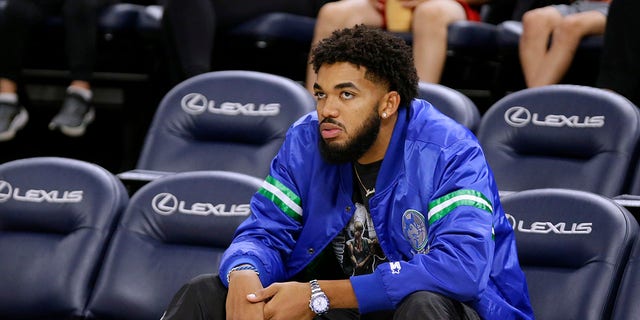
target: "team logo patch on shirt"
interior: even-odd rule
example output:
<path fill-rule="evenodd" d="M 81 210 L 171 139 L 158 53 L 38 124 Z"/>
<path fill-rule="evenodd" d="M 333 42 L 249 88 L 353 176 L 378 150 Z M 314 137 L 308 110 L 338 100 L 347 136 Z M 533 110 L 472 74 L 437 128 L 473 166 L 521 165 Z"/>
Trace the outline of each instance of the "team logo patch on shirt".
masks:
<path fill-rule="evenodd" d="M 416 253 L 425 253 L 427 245 L 427 230 L 424 215 L 417 211 L 412 209 L 410 209 L 405 211 L 402 217 L 402 226 L 403 232 L 405 239 L 409 242 Z"/>

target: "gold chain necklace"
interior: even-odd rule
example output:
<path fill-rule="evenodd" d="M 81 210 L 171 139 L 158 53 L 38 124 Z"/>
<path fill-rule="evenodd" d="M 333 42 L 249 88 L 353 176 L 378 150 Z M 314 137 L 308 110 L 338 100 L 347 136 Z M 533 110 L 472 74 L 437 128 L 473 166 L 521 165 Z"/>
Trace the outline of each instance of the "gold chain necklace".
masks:
<path fill-rule="evenodd" d="M 368 198 L 371 194 L 375 193 L 375 185 L 374 187 L 370 189 L 366 188 L 361 179 L 357 170 L 354 163 L 353 167 L 357 178 L 360 184 L 365 191 L 365 197 Z"/>

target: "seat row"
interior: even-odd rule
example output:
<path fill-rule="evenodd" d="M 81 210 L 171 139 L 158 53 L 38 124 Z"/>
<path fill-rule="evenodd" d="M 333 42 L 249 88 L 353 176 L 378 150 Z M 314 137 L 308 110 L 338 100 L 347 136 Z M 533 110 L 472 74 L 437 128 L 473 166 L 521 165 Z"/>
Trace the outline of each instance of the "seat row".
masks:
<path fill-rule="evenodd" d="M 516 91 L 495 102 L 482 116 L 472 100 L 457 90 L 438 84 L 419 83 L 419 96 L 476 133 L 502 192 L 506 193 L 529 189 L 555 187 L 588 191 L 614 198 L 640 218 L 640 160 L 638 156 L 640 141 L 640 110 L 627 99 L 613 92 L 592 87 L 575 85 L 555 85 Z M 132 190 L 164 173 L 194 170 L 219 170 L 240 172 L 262 178 L 268 174 L 270 164 L 285 136 L 288 127 L 300 117 L 315 109 L 315 100 L 299 83 L 282 76 L 254 71 L 228 70 L 201 74 L 178 84 L 164 96 L 157 109 L 146 137 L 135 169 L 118 175 Z"/>
<path fill-rule="evenodd" d="M 94 164 L 69 158 L 39 157 L 15 160 L 0 165 L 0 302 L 0 319 L 85 319 L 142 320 L 159 319 L 174 293 L 186 282 L 197 275 L 216 272 L 223 252 L 230 243 L 235 229 L 250 213 L 249 199 L 261 186 L 262 180 L 245 174 L 221 171 L 193 171 L 165 175 L 147 184 L 129 198 L 123 183 L 114 175 Z M 640 311 L 636 302 L 640 297 L 639 267 L 640 245 L 637 222 L 626 209 L 608 198 L 594 193 L 567 189 L 532 189 L 502 196 L 502 204 L 515 231 L 518 255 L 528 281 L 530 296 L 537 319 L 630 319 Z"/>
<path fill-rule="evenodd" d="M 139 40 L 144 34 L 143 24 L 146 6 L 127 2 L 119 2 L 108 5 L 99 12 L 97 24 L 98 34 L 97 40 L 98 56 L 96 60 L 96 71 L 95 78 L 102 81 L 106 73 L 122 82 L 131 80 L 133 74 L 150 72 L 145 67 L 150 66 L 149 57 L 143 56 L 148 54 Z M 68 68 L 65 61 L 62 43 L 61 30 L 63 26 L 62 17 L 53 15 L 47 18 L 42 28 L 34 28 L 34 41 L 29 42 L 29 49 L 25 54 L 25 68 L 30 70 L 23 72 L 26 77 L 36 74 L 40 77 L 52 77 L 53 71 L 65 72 Z M 0 0 L 0 19 L 4 18 L 4 9 L 6 5 L 6 0 Z M 129 73 L 129 79 L 125 76 L 115 77 L 117 73 Z M 36 72 L 43 70 L 50 72 Z"/>
<path fill-rule="evenodd" d="M 444 85 L 460 89 L 483 89 L 491 91 L 495 96 L 500 96 L 509 91 L 518 90 L 526 87 L 519 62 L 518 48 L 523 29 L 519 14 L 507 15 L 494 13 L 493 5 L 489 4 L 482 7 L 481 15 L 482 21 L 455 21 L 448 26 L 447 37 L 448 59 L 443 80 Z M 271 12 L 255 18 L 237 26 L 229 33 L 236 40 L 251 43 L 256 52 L 271 50 L 276 52 L 280 47 L 282 56 L 279 60 L 277 55 L 269 55 L 272 61 L 260 61 L 261 65 L 252 65 L 253 70 L 269 72 L 266 64 L 275 64 L 286 69 L 293 67 L 299 70 L 279 70 L 280 74 L 296 79 L 304 79 L 306 57 L 312 41 L 316 18 L 281 12 Z M 565 78 L 571 83 L 594 85 L 604 38 L 601 34 L 584 37 L 578 48 L 574 61 L 575 67 L 571 68 Z M 150 5 L 141 13 L 143 29 L 149 32 L 161 32 L 161 23 L 163 7 L 159 5 Z M 412 44 L 412 34 L 408 32 L 396 32 L 398 36 Z M 518 0 L 520 9 L 538 5 L 525 0 Z M 263 54 L 256 53 L 254 59 L 259 60 Z M 281 63 L 280 59 L 288 63 Z"/>
<path fill-rule="evenodd" d="M 486 89 L 501 97 L 505 92 L 525 88 L 518 60 L 517 47 L 522 31 L 521 21 L 509 20 L 503 22 L 495 21 L 488 22 L 461 21 L 452 23 L 448 29 L 448 48 L 449 60 L 446 67 L 452 72 L 445 72 L 443 80 L 446 85 L 454 88 L 477 89 Z M 304 79 L 307 54 L 311 44 L 316 18 L 281 12 L 272 12 L 252 19 L 235 27 L 229 32 L 232 42 L 239 42 L 244 50 L 228 50 L 240 58 L 253 61 L 229 61 L 228 65 L 239 68 L 280 74 L 295 79 Z M 163 46 L 157 39 L 162 30 L 163 5 L 145 5 L 131 1 L 109 5 L 101 14 L 99 24 L 102 37 L 114 43 L 114 33 L 116 38 L 133 37 L 134 42 L 126 42 L 120 48 L 131 54 L 125 47 L 133 45 L 138 48 L 141 42 L 148 42 L 152 46 Z M 594 83 L 599 56 L 604 40 L 602 35 L 585 37 L 581 43 L 575 60 L 581 67 L 573 68 L 572 83 L 585 84 L 589 85 Z M 139 57 L 139 64 L 148 65 L 149 61 L 158 59 L 157 52 L 153 53 L 141 50 L 146 52 L 147 57 Z M 484 21 L 491 15 L 491 5 L 485 5 L 482 12 Z M 408 33 L 397 33 L 406 40 L 412 43 L 412 35 Z M 54 17 L 50 20 L 50 25 L 60 25 L 60 20 Z M 241 54 L 249 48 L 253 48 L 250 58 Z M 117 51 L 113 49 L 114 60 L 122 60 Z M 125 64 L 130 68 L 137 68 L 123 61 L 117 61 L 116 64 Z M 264 54 L 269 50 L 278 52 L 274 54 Z M 221 60 L 234 60 L 233 56 Z M 4 1 L 0 0 L 0 11 Z"/>
<path fill-rule="evenodd" d="M 240 172 L 262 178 L 269 173 L 271 159 L 276 155 L 290 125 L 309 112 L 315 112 L 315 99 L 301 84 L 283 76 L 254 71 L 240 70 L 224 70 L 211 72 L 195 76 L 178 84 L 165 95 L 159 104 L 143 144 L 135 170 L 120 174 L 120 178 L 127 179 L 134 188 L 137 181 L 142 184 L 165 172 L 175 172 L 197 170 L 220 170 Z M 438 84 L 421 83 L 419 88 L 420 96 L 439 106 L 442 111 L 470 128 L 476 128 L 481 115 L 474 103 L 464 94 Z"/>
<path fill-rule="evenodd" d="M 154 1 L 118 1 L 104 7 L 99 14 L 98 25 L 98 55 L 94 77 L 98 80 L 115 79 L 121 83 L 137 79 L 148 80 L 149 76 L 165 77 L 168 70 L 156 70 L 158 66 L 166 63 L 162 46 L 166 45 L 161 36 L 163 32 L 162 22 L 164 7 L 159 4 L 148 4 Z M 258 69 L 274 71 L 273 64 L 286 68 L 292 62 L 286 58 L 278 61 L 262 59 L 261 54 L 251 54 L 249 61 L 238 61 L 247 58 L 242 51 L 247 51 L 247 47 L 259 50 L 276 42 L 280 42 L 290 50 L 295 47 L 299 51 L 304 51 L 305 57 L 309 48 L 315 19 L 303 16 L 295 16 L 278 12 L 274 12 L 250 20 L 237 26 L 229 31 L 230 39 L 227 51 L 234 51 L 229 55 L 220 55 L 221 60 L 229 60 L 226 65 L 245 66 L 241 69 Z M 33 52 L 29 52 L 25 59 L 25 66 L 28 71 L 25 76 L 41 76 L 39 71 L 46 70 L 49 78 L 52 70 L 64 72 L 67 68 L 59 44 L 62 40 L 58 31 L 63 26 L 61 16 L 52 16 L 47 19 L 45 27 L 35 30 L 38 41 L 31 44 Z M 0 19 L 4 18 L 2 14 L 8 0 L 0 0 Z M 296 58 L 300 70 L 304 70 L 306 62 Z M 282 75 L 297 78 L 286 70 L 282 70 Z M 151 79 L 160 82 L 163 87 L 167 79 Z"/>
<path fill-rule="evenodd" d="M 507 95 L 489 107 L 486 112 L 466 125 L 476 133 L 495 176 L 502 194 L 538 188 L 560 188 L 587 191 L 610 197 L 628 209 L 636 218 L 640 219 L 640 113 L 638 106 L 622 96 L 613 92 L 592 87 L 576 85 L 553 85 L 544 87 L 520 90 Z M 466 109 L 471 105 L 459 104 L 454 107 L 444 101 L 433 100 L 428 94 L 426 98 L 436 107 L 446 110 L 453 108 Z M 453 112 L 443 112 L 458 120 Z"/>
<path fill-rule="evenodd" d="M 575 85 L 553 85 L 544 87 L 525 89 L 509 94 L 492 105 L 482 117 L 476 133 L 502 193 L 541 188 L 561 188 L 587 191 L 610 197 L 628 209 L 636 218 L 640 220 L 640 112 L 637 106 L 622 96 L 613 92 L 592 87 Z"/>
<path fill-rule="evenodd" d="M 519 260 L 527 279 L 530 298 L 536 319 L 606 319 L 625 320 L 637 318 L 640 283 L 638 264 L 640 249 L 640 238 L 638 234 L 638 223 L 626 209 L 609 198 L 589 192 L 567 189 L 531 189 L 502 196 L 502 202 L 507 218 L 514 228 Z"/>
<path fill-rule="evenodd" d="M 587 86 L 571 85 L 554 85 L 516 91 L 495 102 L 482 116 L 471 99 L 458 91 L 439 84 L 420 83 L 419 95 L 445 114 L 465 125 L 477 135 L 502 191 L 507 192 L 536 188 L 553 187 L 584 190 L 612 197 L 624 194 L 640 195 L 640 176 L 638 162 L 638 146 L 640 142 L 640 111 L 631 101 L 613 92 Z M 168 92 L 161 101 L 146 136 L 135 171 L 136 176 L 151 171 L 223 170 L 245 173 L 261 178 L 268 174 L 270 164 L 285 136 L 288 127 L 299 118 L 315 109 L 315 100 L 299 83 L 281 76 L 254 71 L 228 70 L 205 73 L 184 81 Z"/>
<path fill-rule="evenodd" d="M 39 157 L 11 161 L 0 165 L 0 272 L 0 319 L 107 319 L 130 320 L 159 319 L 174 292 L 195 275 L 215 272 L 223 251 L 229 244 L 236 226 L 249 214 L 248 198 L 260 188 L 261 180 L 237 173 L 213 171 L 186 172 L 165 177 L 147 185 L 130 198 L 122 182 L 106 170 L 92 163 L 67 158 Z"/>

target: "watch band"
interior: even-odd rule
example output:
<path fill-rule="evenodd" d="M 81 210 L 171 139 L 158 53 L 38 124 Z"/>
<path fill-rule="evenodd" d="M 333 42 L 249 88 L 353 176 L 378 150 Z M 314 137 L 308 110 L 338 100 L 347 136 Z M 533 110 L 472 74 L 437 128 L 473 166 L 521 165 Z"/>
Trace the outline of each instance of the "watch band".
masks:
<path fill-rule="evenodd" d="M 311 289 L 311 295 L 309 303 L 309 307 L 310 307 L 312 311 L 318 315 L 322 315 L 328 312 L 330 307 L 330 303 L 328 298 L 326 294 L 322 290 L 317 280 L 314 279 L 309 282 Z"/>
<path fill-rule="evenodd" d="M 316 279 L 310 281 L 311 289 L 311 293 L 312 297 L 315 293 L 319 293 L 322 292 L 322 291 Z"/>

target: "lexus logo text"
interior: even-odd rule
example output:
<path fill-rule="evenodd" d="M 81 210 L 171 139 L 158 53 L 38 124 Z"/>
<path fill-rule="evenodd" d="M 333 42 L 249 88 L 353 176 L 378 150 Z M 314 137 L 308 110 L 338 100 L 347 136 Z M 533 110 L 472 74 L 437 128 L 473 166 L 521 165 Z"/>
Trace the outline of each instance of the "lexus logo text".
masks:
<path fill-rule="evenodd" d="M 0 202 L 5 202 L 11 198 L 12 194 L 12 187 L 8 182 L 1 180 L 0 181 Z"/>
<path fill-rule="evenodd" d="M 524 233 L 531 233 L 546 234 L 550 233 L 559 234 L 590 234 L 592 231 L 593 223 L 587 222 L 583 222 L 575 223 L 542 221 L 527 222 L 523 220 L 518 220 L 513 216 L 509 214 L 505 215 L 514 230 Z"/>
<path fill-rule="evenodd" d="M 17 201 L 41 203 L 39 202 L 56 203 L 78 203 L 82 201 L 83 197 L 83 191 L 79 190 L 71 191 L 49 190 L 35 189 L 27 189 L 23 191 L 19 187 L 14 187 L 7 181 L 0 180 L 0 202 L 5 202 L 11 199 Z"/>
<path fill-rule="evenodd" d="M 174 195 L 170 193 L 158 193 L 152 200 L 152 209 L 157 213 L 161 215 L 170 215 L 177 213 L 191 215 L 206 216 L 210 215 L 219 216 L 247 216 L 250 212 L 250 204 L 231 204 L 233 205 L 204 203 L 197 202 L 190 204 L 180 200 Z"/>
<path fill-rule="evenodd" d="M 199 93 L 189 93 L 184 96 L 181 101 L 181 106 L 184 111 L 193 115 L 199 115 L 205 112 L 209 112 L 214 114 L 218 114 L 232 116 L 240 115 L 249 116 L 275 116 L 279 114 L 280 108 L 280 103 L 262 103 L 258 104 L 254 103 L 224 102 L 218 104 L 213 100 L 209 100 L 203 95 Z"/>
<path fill-rule="evenodd" d="M 523 127 L 529 124 L 536 126 L 556 127 L 583 128 L 594 128 L 603 127 L 605 123 L 605 115 L 595 116 L 561 115 L 550 114 L 545 116 L 530 112 L 527 108 L 520 106 L 515 106 L 508 109 L 504 114 L 504 119 L 507 124 L 513 127 Z"/>

